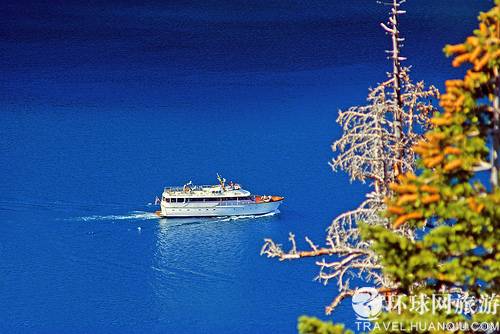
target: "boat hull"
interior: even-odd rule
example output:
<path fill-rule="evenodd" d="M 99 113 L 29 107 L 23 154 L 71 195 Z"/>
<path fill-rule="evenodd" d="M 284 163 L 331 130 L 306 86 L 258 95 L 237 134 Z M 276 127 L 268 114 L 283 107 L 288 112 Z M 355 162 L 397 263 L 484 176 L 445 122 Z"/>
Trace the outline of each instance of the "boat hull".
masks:
<path fill-rule="evenodd" d="M 161 204 L 161 210 L 157 213 L 161 217 L 212 217 L 231 216 L 254 215 L 261 215 L 276 211 L 280 205 L 282 201 L 277 201 L 231 205 L 203 206 L 186 205 L 184 206 L 168 206 L 163 201 Z"/>

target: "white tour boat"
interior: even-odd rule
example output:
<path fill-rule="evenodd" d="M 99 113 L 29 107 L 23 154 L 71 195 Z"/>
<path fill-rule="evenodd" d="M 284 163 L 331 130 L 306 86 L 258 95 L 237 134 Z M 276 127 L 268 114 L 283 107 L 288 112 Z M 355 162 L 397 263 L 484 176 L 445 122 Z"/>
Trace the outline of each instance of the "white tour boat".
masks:
<path fill-rule="evenodd" d="M 249 215 L 260 215 L 270 213 L 276 211 L 284 198 L 279 196 L 268 196 L 252 195 L 249 191 L 242 189 L 240 185 L 231 182 L 228 184 L 217 174 L 219 185 L 213 185 L 195 186 L 190 182 L 181 187 L 166 187 L 163 192 L 161 200 L 158 199 L 160 203 L 161 210 L 156 212 L 159 217 L 213 217 L 226 216 Z"/>

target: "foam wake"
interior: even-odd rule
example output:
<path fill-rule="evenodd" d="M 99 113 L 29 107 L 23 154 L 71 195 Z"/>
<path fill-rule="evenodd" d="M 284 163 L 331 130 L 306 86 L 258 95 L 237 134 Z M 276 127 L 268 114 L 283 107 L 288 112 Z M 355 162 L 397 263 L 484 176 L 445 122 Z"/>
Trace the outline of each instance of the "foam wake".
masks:
<path fill-rule="evenodd" d="M 131 213 L 123 215 L 97 215 L 78 217 L 71 220 L 88 221 L 102 221 L 125 220 L 145 220 L 160 219 L 154 212 L 136 211 L 131 212 Z M 239 220 L 248 219 L 254 219 L 258 218 L 269 217 L 279 214 L 280 210 L 277 210 L 266 214 L 256 215 L 223 216 L 225 217 L 199 218 L 194 217 L 190 218 L 162 218 L 168 221 L 176 221 L 174 220 L 184 221 L 193 220 L 191 221 L 201 222 L 206 220 L 211 221 L 218 221 L 222 222 Z"/>
<path fill-rule="evenodd" d="M 85 221 L 98 221 L 119 220 L 143 220 L 158 219 L 158 217 L 154 212 L 135 211 L 128 214 L 122 215 L 97 215 L 81 217 L 76 218 L 76 220 Z"/>

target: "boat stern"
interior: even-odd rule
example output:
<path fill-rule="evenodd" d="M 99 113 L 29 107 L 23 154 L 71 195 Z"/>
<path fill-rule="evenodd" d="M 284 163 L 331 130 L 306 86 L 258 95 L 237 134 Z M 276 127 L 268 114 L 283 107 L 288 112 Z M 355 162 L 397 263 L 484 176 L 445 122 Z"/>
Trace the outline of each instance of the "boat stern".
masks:
<path fill-rule="evenodd" d="M 280 196 L 272 195 L 274 196 L 256 195 L 255 197 L 255 201 L 257 204 L 262 203 L 280 202 L 284 200 L 284 197 Z"/>

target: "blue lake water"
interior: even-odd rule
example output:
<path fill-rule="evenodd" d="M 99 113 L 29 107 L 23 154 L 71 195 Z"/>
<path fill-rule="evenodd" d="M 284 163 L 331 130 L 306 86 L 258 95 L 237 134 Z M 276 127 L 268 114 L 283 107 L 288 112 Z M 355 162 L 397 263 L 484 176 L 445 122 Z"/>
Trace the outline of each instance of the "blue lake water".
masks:
<path fill-rule="evenodd" d="M 318 271 L 313 261 L 279 263 L 258 255 L 264 238 L 271 237 L 286 244 L 289 230 L 295 232 L 302 247 L 304 234 L 321 244 L 325 230 L 332 218 L 360 202 L 364 189 L 362 185 L 350 185 L 345 174 L 333 174 L 327 163 L 332 156 L 330 144 L 340 133 L 335 121 L 338 109 L 363 102 L 368 88 L 383 80 L 390 67 L 382 50 L 390 45 L 378 24 L 388 10 L 370 0 L 322 2 L 204 2 L 138 5 L 131 2 L 87 5 L 17 2 L 8 5 L 1 15 L 0 152 L 0 332 L 52 333 L 56 332 L 255 333 L 294 333 L 298 316 L 306 313 L 353 326 L 354 314 L 346 302 L 330 317 L 324 316 L 324 308 L 335 296 L 337 287 L 312 281 Z M 462 74 L 452 69 L 440 50 L 446 42 L 459 42 L 474 28 L 476 12 L 489 6 L 490 1 L 458 0 L 411 0 L 401 26 L 407 40 L 404 52 L 414 66 L 413 77 L 441 87 L 444 79 Z M 202 184 L 215 182 L 217 172 L 256 193 L 277 194 L 287 197 L 278 215 L 258 218 L 212 219 L 199 222 L 156 219 L 151 203 L 165 185 L 181 185 L 189 180 Z"/>

